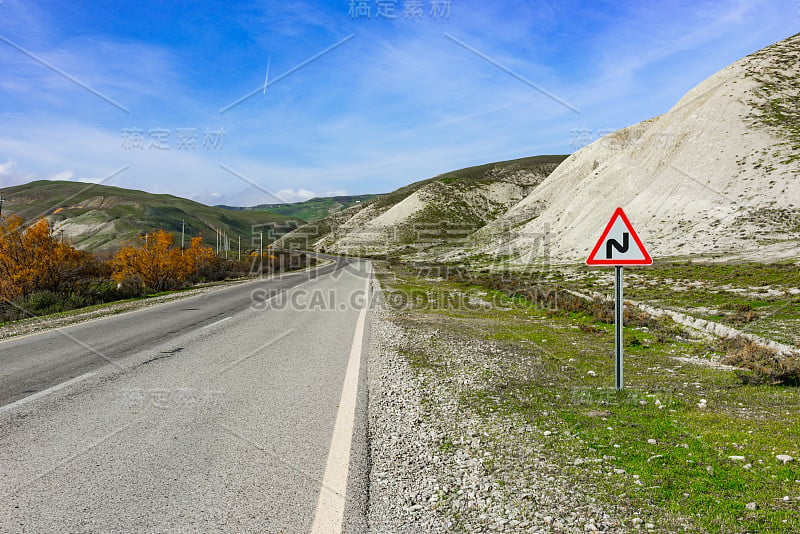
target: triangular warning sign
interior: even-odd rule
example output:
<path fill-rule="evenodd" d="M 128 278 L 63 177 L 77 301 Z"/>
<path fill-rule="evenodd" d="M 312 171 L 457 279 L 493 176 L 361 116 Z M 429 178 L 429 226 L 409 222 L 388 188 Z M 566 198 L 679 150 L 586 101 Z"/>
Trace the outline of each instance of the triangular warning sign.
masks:
<path fill-rule="evenodd" d="M 623 210 L 620 206 L 615 211 L 597 243 L 586 261 L 586 265 L 651 265 L 653 261 Z"/>

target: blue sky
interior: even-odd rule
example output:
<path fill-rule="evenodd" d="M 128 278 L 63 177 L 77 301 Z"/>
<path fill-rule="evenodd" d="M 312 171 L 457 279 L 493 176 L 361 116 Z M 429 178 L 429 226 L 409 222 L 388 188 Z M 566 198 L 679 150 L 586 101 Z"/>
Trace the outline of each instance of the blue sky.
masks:
<path fill-rule="evenodd" d="M 735 60 L 800 31 L 800 0 L 736 1 L 579 1 L 427 0 L 200 2 L 1 0 L 0 11 L 0 187 L 46 178 L 93 182 L 187 197 L 209 204 L 251 205 L 328 195 L 387 192 L 411 182 L 470 165 L 534 155 L 570 153 L 597 136 L 668 111 L 687 90 Z"/>

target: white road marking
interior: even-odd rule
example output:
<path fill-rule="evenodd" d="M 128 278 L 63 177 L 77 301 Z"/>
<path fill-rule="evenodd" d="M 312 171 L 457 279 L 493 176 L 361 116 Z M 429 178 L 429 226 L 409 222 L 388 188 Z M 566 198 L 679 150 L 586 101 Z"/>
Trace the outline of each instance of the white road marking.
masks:
<path fill-rule="evenodd" d="M 38 392 L 1 407 L 0 408 L 0 413 L 10 410 L 47 395 L 95 375 L 97 373 L 89 372 L 61 383 L 50 388 Z"/>
<path fill-rule="evenodd" d="M 203 327 L 202 328 L 204 329 L 213 327 L 231 319 L 233 318 L 231 317 L 227 317 L 210 324 Z"/>
<path fill-rule="evenodd" d="M 350 454 L 355 415 L 358 383 L 366 318 L 369 302 L 369 290 L 371 279 L 371 271 L 368 266 L 364 297 L 364 303 L 358 317 L 338 411 L 319 497 L 311 530 L 311 534 L 340 534 L 342 530 L 346 499 L 346 494 L 350 460 Z"/>

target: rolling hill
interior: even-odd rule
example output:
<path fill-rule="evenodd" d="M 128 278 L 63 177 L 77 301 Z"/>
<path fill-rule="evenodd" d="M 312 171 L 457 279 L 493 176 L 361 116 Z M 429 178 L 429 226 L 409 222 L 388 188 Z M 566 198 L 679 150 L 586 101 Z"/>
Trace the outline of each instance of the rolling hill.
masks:
<path fill-rule="evenodd" d="M 468 236 L 502 214 L 536 188 L 567 156 L 537 156 L 465 168 L 419 181 L 299 228 L 278 241 L 277 245 L 289 248 L 311 248 L 319 251 L 349 254 L 440 254 L 461 246 Z"/>
<path fill-rule="evenodd" d="M 110 186 L 64 181 L 49 181 L 43 180 L 3 189 L 3 214 L 17 214 L 26 219 L 35 219 L 43 215 L 51 221 L 57 233 L 62 231 L 65 238 L 81 249 L 95 251 L 115 249 L 122 243 L 152 229 L 164 229 L 176 235 L 176 243 L 180 243 L 181 223 L 185 221 L 185 236 L 202 235 L 207 244 L 216 246 L 216 227 L 226 233 L 236 248 L 236 240 L 240 235 L 243 249 L 258 243 L 258 237 L 253 236 L 254 232 L 264 231 L 264 244 L 305 222 L 291 217 L 260 211 L 236 211 L 208 206 L 172 195 L 156 194 Z"/>

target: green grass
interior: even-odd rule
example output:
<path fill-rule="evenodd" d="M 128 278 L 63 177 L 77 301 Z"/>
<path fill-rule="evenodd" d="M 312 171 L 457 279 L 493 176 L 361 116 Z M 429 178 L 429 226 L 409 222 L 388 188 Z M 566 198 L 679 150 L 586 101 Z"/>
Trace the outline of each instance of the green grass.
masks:
<path fill-rule="evenodd" d="M 779 150 L 778 154 L 782 159 L 782 163 L 787 164 L 799 160 L 798 146 L 800 146 L 800 99 L 797 80 L 791 69 L 798 61 L 797 44 L 798 34 L 790 38 L 754 53 L 749 57 L 758 58 L 748 68 L 747 75 L 758 83 L 753 93 L 759 98 L 749 102 L 753 107 L 753 111 L 748 118 L 755 123 L 768 128 L 782 136 L 785 140 L 784 145 L 789 146 L 790 150 Z"/>
<path fill-rule="evenodd" d="M 760 420 L 756 426 L 749 418 L 734 415 L 714 406 L 716 402 L 725 403 L 726 395 L 707 395 L 710 408 L 700 409 L 694 401 L 698 398 L 663 383 L 658 390 L 631 388 L 619 393 L 608 388 L 582 389 L 571 387 L 523 385 L 510 392 L 504 391 L 492 407 L 488 395 L 480 399 L 484 410 L 521 413 L 539 427 L 553 429 L 571 439 L 552 442 L 553 452 L 565 458 L 581 458 L 586 463 L 602 458 L 610 459 L 603 469 L 572 468 L 574 476 L 599 486 L 610 500 L 621 495 L 634 507 L 650 503 L 670 514 L 689 518 L 699 530 L 714 532 L 794 532 L 799 526 L 796 502 L 785 505 L 779 500 L 785 495 L 798 496 L 800 485 L 796 481 L 800 475 L 796 467 L 784 466 L 775 460 L 775 453 L 788 452 L 797 455 L 799 424 L 796 416 L 788 421 L 782 419 Z M 761 406 L 777 400 L 773 392 L 758 392 Z M 760 505 L 756 511 L 747 511 L 746 504 L 753 501 Z M 730 460 L 727 456 L 745 456 L 745 461 Z M 544 410 L 553 415 L 538 416 Z"/>
<path fill-rule="evenodd" d="M 678 360 L 674 357 L 714 356 L 712 346 L 671 339 L 660 342 L 650 332 L 626 328 L 626 390 L 614 391 L 613 328 L 585 314 L 554 315 L 532 307 L 529 302 L 477 287 L 448 282 L 426 281 L 402 271 L 400 278 L 384 277 L 386 289 L 417 295 L 415 302 L 437 302 L 459 292 L 474 294 L 500 305 L 492 309 L 414 307 L 405 317 L 420 332 L 433 322 L 439 333 L 497 343 L 515 356 L 500 375 L 475 370 L 483 384 L 459 399 L 465 409 L 487 418 L 503 416 L 527 419 L 539 432 L 552 431 L 552 437 L 543 439 L 543 450 L 576 484 L 597 489 L 597 495 L 611 506 L 623 505 L 635 511 L 644 511 L 665 531 L 791 533 L 800 531 L 800 463 L 800 394 L 797 388 L 743 385 L 734 372 Z M 407 354 L 418 373 L 448 373 L 448 355 L 436 352 L 434 343 L 429 352 Z M 787 453 L 799 460 L 783 466 L 774 456 Z M 718 271 L 735 283 L 735 267 L 727 266 Z M 775 276 L 792 276 L 782 267 L 777 267 Z M 728 456 L 745 456 L 745 461 L 731 460 Z M 747 510 L 747 503 L 756 503 L 756 510 Z M 697 272 L 706 273 L 719 268 L 715 266 Z M 497 439 L 514 440 L 513 434 Z M 525 468 L 522 458 L 518 467 Z"/>
<path fill-rule="evenodd" d="M 791 292 L 800 289 L 800 270 L 795 262 L 766 263 L 715 263 L 665 262 L 641 269 L 630 269 L 625 279 L 625 297 L 657 306 L 676 310 L 697 317 L 717 322 L 789 345 L 800 344 L 800 296 Z M 609 277 L 604 285 L 600 285 L 592 270 L 580 269 L 586 277 L 575 286 L 579 289 L 610 293 Z M 745 319 L 739 310 L 750 310 L 754 313 Z"/>
<path fill-rule="evenodd" d="M 658 280 L 667 278 L 676 279 L 708 281 L 720 284 L 730 284 L 740 287 L 762 286 L 769 285 L 784 288 L 800 288 L 800 270 L 794 261 L 786 261 L 768 264 L 752 262 L 724 263 L 668 262 L 658 262 L 651 266 L 635 270 L 636 273 Z"/>

